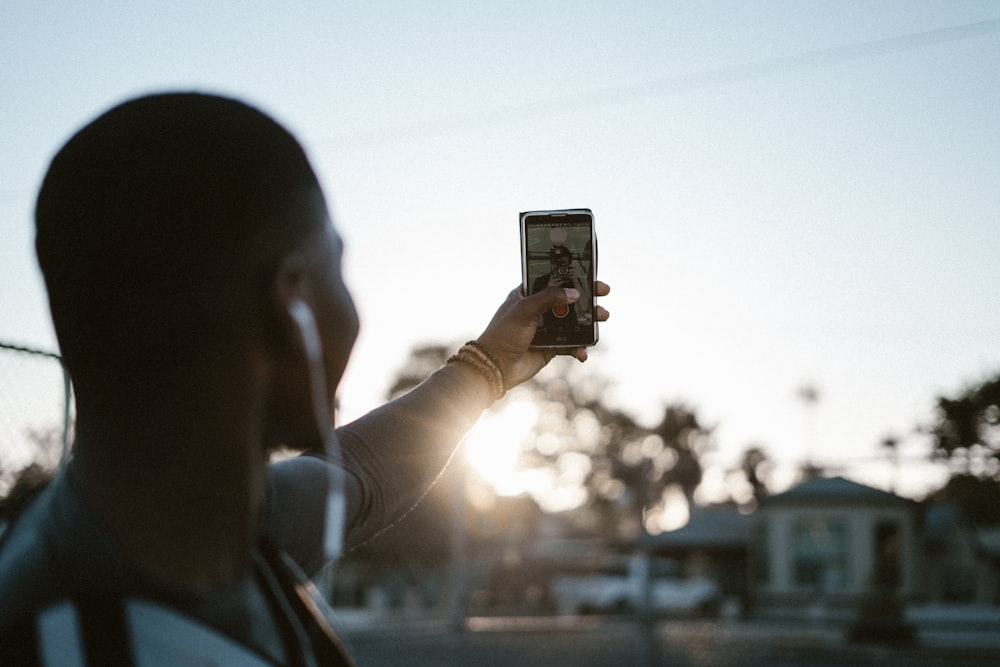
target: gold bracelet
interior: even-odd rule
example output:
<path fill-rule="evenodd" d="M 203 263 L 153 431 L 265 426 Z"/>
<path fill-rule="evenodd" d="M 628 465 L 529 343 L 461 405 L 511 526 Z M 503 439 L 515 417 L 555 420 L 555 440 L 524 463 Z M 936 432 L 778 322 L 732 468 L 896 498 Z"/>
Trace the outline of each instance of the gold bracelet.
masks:
<path fill-rule="evenodd" d="M 495 356 L 481 343 L 477 340 L 469 340 L 466 344 L 474 349 L 474 351 L 485 357 L 486 360 L 494 367 L 498 370 L 505 392 L 507 388 L 506 379 L 503 373 L 503 370 Z"/>
<path fill-rule="evenodd" d="M 456 354 L 452 355 L 446 362 L 450 363 L 457 361 L 463 362 L 473 368 L 483 376 L 489 384 L 495 401 L 502 399 L 506 392 L 506 383 L 503 373 L 494 357 L 486 348 L 476 341 L 470 341 L 461 347 Z"/>
<path fill-rule="evenodd" d="M 477 371 L 489 383 L 494 402 L 503 396 L 502 387 L 499 387 L 497 377 L 492 368 L 481 360 L 481 358 L 476 355 L 467 348 L 462 348 L 448 359 L 448 363 L 459 361 L 469 366 Z"/>
<path fill-rule="evenodd" d="M 465 344 L 472 347 L 474 351 L 485 357 L 485 359 L 491 367 L 499 381 L 499 387 L 501 391 L 500 398 L 502 398 L 510 388 L 503 367 L 498 360 L 490 351 L 487 347 L 477 340 L 471 340 Z"/>

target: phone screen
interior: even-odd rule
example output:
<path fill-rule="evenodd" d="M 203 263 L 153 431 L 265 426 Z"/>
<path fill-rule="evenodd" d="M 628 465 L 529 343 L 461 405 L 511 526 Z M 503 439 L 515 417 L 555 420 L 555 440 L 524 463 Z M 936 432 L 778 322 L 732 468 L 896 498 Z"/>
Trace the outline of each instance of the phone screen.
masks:
<path fill-rule="evenodd" d="M 521 213 L 522 262 L 523 290 L 529 295 L 551 286 L 576 288 L 582 294 L 576 303 L 550 310 L 540 317 L 532 345 L 536 347 L 577 347 L 594 345 L 597 341 L 597 322 L 594 315 L 595 305 L 594 285 L 597 253 L 593 213 L 588 209 L 571 209 L 558 211 L 537 211 Z"/>

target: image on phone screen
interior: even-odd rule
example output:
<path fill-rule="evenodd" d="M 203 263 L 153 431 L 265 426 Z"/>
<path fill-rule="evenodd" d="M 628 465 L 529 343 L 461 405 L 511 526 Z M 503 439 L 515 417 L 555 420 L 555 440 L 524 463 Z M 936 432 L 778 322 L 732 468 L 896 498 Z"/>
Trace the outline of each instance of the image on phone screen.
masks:
<path fill-rule="evenodd" d="M 596 252 L 593 227 L 593 215 L 588 211 L 582 210 L 577 212 L 524 214 L 522 218 L 523 229 L 525 289 L 529 295 L 551 286 L 574 288 L 580 292 L 580 297 L 575 303 L 549 310 L 540 317 L 533 346 L 568 347 L 593 345 L 597 340 L 593 289 L 596 266 Z"/>

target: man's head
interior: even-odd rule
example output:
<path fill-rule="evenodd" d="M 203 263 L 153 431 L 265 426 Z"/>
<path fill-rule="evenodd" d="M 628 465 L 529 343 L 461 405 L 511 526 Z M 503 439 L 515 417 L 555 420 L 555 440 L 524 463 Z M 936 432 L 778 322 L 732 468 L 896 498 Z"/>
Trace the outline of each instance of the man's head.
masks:
<path fill-rule="evenodd" d="M 54 158 L 39 193 L 36 211 L 38 259 L 47 285 L 53 320 L 63 356 L 77 385 L 99 378 L 155 374 L 159 368 L 201 362 L 229 341 L 238 341 L 248 327 L 260 327 L 260 316 L 275 299 L 305 298 L 317 313 L 330 363 L 330 385 L 336 385 L 357 330 L 356 314 L 340 278 L 339 240 L 331 228 L 321 190 L 304 152 L 292 135 L 262 112 L 235 100 L 201 94 L 181 93 L 140 97 L 111 109 L 74 135 Z"/>

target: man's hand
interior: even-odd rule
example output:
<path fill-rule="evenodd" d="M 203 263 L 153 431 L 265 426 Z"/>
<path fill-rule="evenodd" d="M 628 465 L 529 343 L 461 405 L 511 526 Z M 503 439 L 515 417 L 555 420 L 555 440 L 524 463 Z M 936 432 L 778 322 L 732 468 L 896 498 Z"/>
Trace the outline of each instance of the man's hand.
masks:
<path fill-rule="evenodd" d="M 580 297 L 580 291 L 571 288 L 549 287 L 530 296 L 524 296 L 519 288 L 512 291 L 497 311 L 478 341 L 496 357 L 509 389 L 531 378 L 558 354 L 573 356 L 582 362 L 587 360 L 587 349 L 583 347 L 560 350 L 531 348 L 530 344 L 536 331 L 538 318 L 547 311 L 557 307 L 572 304 Z M 596 296 L 606 296 L 610 291 L 610 286 L 598 280 L 595 284 Z M 598 305 L 595 314 L 598 322 L 607 321 L 610 312 Z"/>

